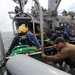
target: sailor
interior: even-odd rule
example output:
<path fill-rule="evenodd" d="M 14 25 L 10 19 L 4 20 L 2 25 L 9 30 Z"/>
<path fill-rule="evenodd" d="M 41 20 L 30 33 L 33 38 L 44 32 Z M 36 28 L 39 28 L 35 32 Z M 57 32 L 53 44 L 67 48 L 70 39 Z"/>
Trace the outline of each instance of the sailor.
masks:
<path fill-rule="evenodd" d="M 63 37 L 66 41 L 67 42 L 71 41 L 70 40 L 70 38 L 68 34 L 62 31 L 60 27 L 55 27 L 55 33 L 49 40 L 51 41 L 45 44 L 45 48 L 47 46 L 52 46 L 52 44 L 50 43 L 52 43 L 59 37 Z M 55 48 L 52 48 L 48 49 L 47 51 L 47 48 L 44 52 L 47 54 L 51 54 L 49 53 L 54 52 L 54 54 L 58 52 L 57 51 Z"/>
<path fill-rule="evenodd" d="M 33 42 L 35 44 L 37 48 L 41 48 L 41 46 L 37 39 L 34 35 L 34 34 L 31 33 L 28 29 L 25 24 L 21 24 L 23 25 L 19 26 L 18 31 L 17 29 L 18 35 L 15 36 L 6 54 L 6 56 L 10 55 L 11 52 L 14 47 L 20 45 L 32 45 Z"/>
<path fill-rule="evenodd" d="M 70 38 L 68 34 L 62 31 L 61 27 L 55 27 L 55 32 L 56 32 L 50 39 L 51 41 L 55 41 L 57 39 L 55 38 L 62 37 L 68 42 L 70 41 Z"/>
<path fill-rule="evenodd" d="M 42 57 L 48 59 L 49 59 L 49 60 L 54 62 L 57 61 L 64 60 L 66 63 L 67 64 L 70 66 L 71 70 L 74 69 L 75 69 L 75 45 L 67 43 L 63 37 L 59 37 L 54 41 L 54 45 L 56 49 L 58 52 L 57 54 L 53 55 L 45 55 L 43 52 Z"/>
<path fill-rule="evenodd" d="M 70 41 L 70 38 L 68 34 L 62 31 L 61 27 L 55 27 L 55 31 L 56 33 L 50 38 L 50 42 L 54 42 L 58 37 L 63 37 L 67 43 L 68 42 Z M 56 48 L 53 47 L 49 49 L 45 49 L 44 52 L 47 56 L 48 55 L 54 54 L 53 55 L 57 54 L 57 52 Z M 61 67 L 63 63 L 63 62 L 64 61 L 60 61 L 58 62 Z M 44 45 L 46 46 L 50 45 L 52 44 L 48 43 L 46 44 Z"/>

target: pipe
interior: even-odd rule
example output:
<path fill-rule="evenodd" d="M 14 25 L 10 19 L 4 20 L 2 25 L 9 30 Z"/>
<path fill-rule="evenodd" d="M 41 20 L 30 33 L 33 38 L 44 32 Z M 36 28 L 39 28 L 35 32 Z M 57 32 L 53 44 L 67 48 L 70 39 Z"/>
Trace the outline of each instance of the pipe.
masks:
<path fill-rule="evenodd" d="M 9 72 L 13 75 L 71 75 L 67 73 L 58 69 L 46 64 L 39 61 L 33 58 L 26 55 L 20 54 L 21 55 L 16 55 L 11 58 L 7 61 L 6 66 Z"/>
<path fill-rule="evenodd" d="M 41 36 L 41 40 L 42 52 L 44 49 L 44 39 L 43 34 L 44 36 L 43 31 L 43 18 L 42 7 L 41 8 L 40 4 L 38 0 L 35 0 L 35 1 L 37 4 L 40 10 L 39 14 L 40 16 L 40 28 Z"/>

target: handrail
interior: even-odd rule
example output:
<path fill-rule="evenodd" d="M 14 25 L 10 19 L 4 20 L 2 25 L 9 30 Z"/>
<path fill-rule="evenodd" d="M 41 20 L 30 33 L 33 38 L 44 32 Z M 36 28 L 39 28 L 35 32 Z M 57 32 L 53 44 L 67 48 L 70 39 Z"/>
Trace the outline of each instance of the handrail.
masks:
<path fill-rule="evenodd" d="M 16 14 L 12 21 L 12 25 L 14 34 L 16 34 L 15 31 L 15 30 L 14 27 L 15 29 L 14 25 L 15 17 L 20 14 L 21 14 L 21 12 L 20 12 Z M 27 13 L 22 13 L 28 15 L 32 20 L 33 26 L 33 31 L 35 34 L 35 29 L 34 20 L 32 16 Z"/>
<path fill-rule="evenodd" d="M 38 0 L 35 0 L 35 1 L 37 4 L 40 10 L 39 14 L 40 16 L 40 28 L 41 36 L 41 40 L 42 52 L 44 49 L 44 43 L 43 39 L 44 41 L 43 32 L 43 16 L 42 9 Z"/>
<path fill-rule="evenodd" d="M 55 10 L 56 12 L 58 8 L 61 1 L 62 0 L 58 0 L 58 2 L 56 6 Z"/>

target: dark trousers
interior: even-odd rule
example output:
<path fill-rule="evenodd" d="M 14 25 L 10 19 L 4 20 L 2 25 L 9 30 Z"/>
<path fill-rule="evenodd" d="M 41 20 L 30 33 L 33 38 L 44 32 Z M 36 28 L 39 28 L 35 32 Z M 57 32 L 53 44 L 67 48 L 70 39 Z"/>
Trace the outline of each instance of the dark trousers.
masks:
<path fill-rule="evenodd" d="M 75 62 L 70 62 L 70 59 L 66 58 L 65 60 L 64 58 L 65 63 L 69 65 L 71 69 L 75 68 Z"/>
<path fill-rule="evenodd" d="M 45 50 L 44 48 L 44 53 L 47 55 L 55 55 L 57 52 L 58 51 L 54 48 L 46 48 Z"/>

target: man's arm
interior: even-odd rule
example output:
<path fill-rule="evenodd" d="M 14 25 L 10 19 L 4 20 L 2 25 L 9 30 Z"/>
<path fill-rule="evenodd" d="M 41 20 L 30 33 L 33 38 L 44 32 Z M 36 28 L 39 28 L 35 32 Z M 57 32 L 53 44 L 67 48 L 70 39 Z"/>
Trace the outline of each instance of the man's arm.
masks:
<path fill-rule="evenodd" d="M 58 61 L 68 57 L 69 53 L 67 50 L 66 51 L 62 51 L 57 53 L 57 54 L 49 56 L 44 54 L 43 52 L 42 56 L 43 57 L 52 61 Z"/>
<path fill-rule="evenodd" d="M 34 43 L 37 47 L 37 48 L 41 48 L 41 46 L 37 39 L 34 35 L 35 34 L 31 34 L 31 38 L 30 38 Z"/>
<path fill-rule="evenodd" d="M 14 37 L 14 38 L 6 54 L 6 55 L 10 55 L 11 52 L 14 47 L 17 43 L 18 39 L 17 41 L 17 37 Z"/>

